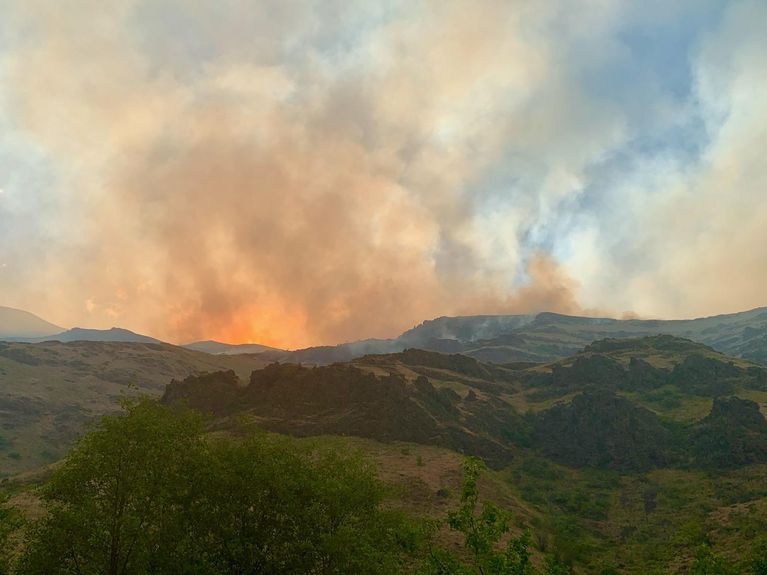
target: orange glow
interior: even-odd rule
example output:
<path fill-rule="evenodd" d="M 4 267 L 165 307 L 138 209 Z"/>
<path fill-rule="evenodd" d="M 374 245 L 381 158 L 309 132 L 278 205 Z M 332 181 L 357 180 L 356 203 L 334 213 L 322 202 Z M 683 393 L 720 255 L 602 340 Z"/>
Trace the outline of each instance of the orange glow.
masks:
<path fill-rule="evenodd" d="M 288 308 L 275 300 L 257 305 L 248 305 L 236 310 L 227 317 L 204 313 L 197 309 L 174 309 L 172 313 L 173 339 L 183 343 L 194 340 L 208 339 L 232 344 L 255 343 L 283 349 L 297 349 L 316 344 L 309 336 L 307 328 L 307 317 L 303 310 Z"/>
<path fill-rule="evenodd" d="M 226 343 L 256 343 L 284 349 L 296 349 L 306 347 L 314 343 L 308 338 L 306 317 L 304 313 L 290 312 L 254 306 L 244 311 L 228 325 L 221 326 L 218 330 L 214 330 L 212 339 Z"/>

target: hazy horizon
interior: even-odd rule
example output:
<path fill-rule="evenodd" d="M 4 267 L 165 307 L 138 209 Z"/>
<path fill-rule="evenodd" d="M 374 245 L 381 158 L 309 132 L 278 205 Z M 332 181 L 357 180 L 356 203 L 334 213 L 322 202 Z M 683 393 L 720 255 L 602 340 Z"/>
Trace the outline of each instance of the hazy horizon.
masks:
<path fill-rule="evenodd" d="M 759 307 L 704 316 L 672 318 L 648 317 L 641 317 L 635 314 L 624 314 L 619 317 L 586 313 L 581 316 L 596 319 L 606 319 L 652 321 L 679 320 L 683 321 L 690 320 L 703 319 L 749 312 L 767 308 L 767 306 L 757 306 Z M 446 318 L 477 317 L 482 317 L 482 315 L 446 316 L 442 315 L 424 319 L 396 334 L 381 336 L 373 335 L 356 340 L 330 341 L 321 342 L 305 347 L 328 346 L 335 346 L 369 340 L 380 340 L 393 339 L 407 331 L 418 327 L 426 323 Z M 171 344 L 183 346 L 198 343 L 212 342 L 230 345 L 268 345 L 258 341 L 235 341 L 217 340 L 204 337 L 198 340 L 180 341 L 172 341 L 156 338 Z M 57 326 L 64 332 L 75 330 L 101 330 L 122 329 L 130 331 L 135 331 L 122 325 L 115 325 L 107 327 L 96 328 L 85 325 L 76 325 L 67 327 Z M 527 315 L 535 316 L 541 313 L 560 313 L 547 310 L 541 310 L 527 314 L 483 314 L 490 318 L 499 315 L 523 316 Z M 47 323 L 44 318 L 27 310 L 21 310 L 0 305 L 0 312 L 3 308 L 28 313 Z M 280 349 L 291 350 L 304 349 L 299 347 L 290 348 L 286 346 Z M 143 336 L 154 337 L 153 333 L 138 333 Z"/>

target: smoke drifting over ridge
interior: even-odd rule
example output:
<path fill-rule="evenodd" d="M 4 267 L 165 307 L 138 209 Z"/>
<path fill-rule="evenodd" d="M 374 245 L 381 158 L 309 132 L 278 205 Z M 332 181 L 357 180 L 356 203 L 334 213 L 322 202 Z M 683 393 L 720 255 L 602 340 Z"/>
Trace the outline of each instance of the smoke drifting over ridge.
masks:
<path fill-rule="evenodd" d="M 691 94 L 680 97 L 666 88 L 664 76 L 640 79 L 642 94 L 595 88 L 617 67 L 635 62 L 618 40 L 624 27 L 646 19 L 620 4 L 537 2 L 358 3 L 308 2 L 78 2 L 53 8 L 46 2 L 12 2 L 2 34 L 0 122 L 13 129 L 12 159 L 22 176 L 7 187 L 15 204 L 0 199 L 0 218 L 10 223 L 0 235 L 7 267 L 0 271 L 5 303 L 29 308 L 60 324 L 121 325 L 174 341 L 213 338 L 293 347 L 396 334 L 428 317 L 461 313 L 588 312 L 588 308 L 670 315 L 724 311 L 763 304 L 748 283 L 734 281 L 725 295 L 705 276 L 732 260 L 720 241 L 734 225 L 736 246 L 766 241 L 767 213 L 759 201 L 758 161 L 744 152 L 755 135 L 737 122 L 739 110 L 764 127 L 764 105 L 739 95 L 765 92 L 756 72 L 767 51 L 747 25 L 765 14 L 757 4 L 744 3 L 690 49 Z M 652 131 L 696 139 L 701 122 L 708 128 L 700 151 L 664 149 L 631 152 Z M 764 276 L 767 252 L 756 246 L 740 255 Z M 20 215 L 35 220 L 31 230 L 13 228 Z M 719 66 L 736 74 L 711 76 Z M 721 213 L 720 202 L 732 202 L 733 208 Z"/>

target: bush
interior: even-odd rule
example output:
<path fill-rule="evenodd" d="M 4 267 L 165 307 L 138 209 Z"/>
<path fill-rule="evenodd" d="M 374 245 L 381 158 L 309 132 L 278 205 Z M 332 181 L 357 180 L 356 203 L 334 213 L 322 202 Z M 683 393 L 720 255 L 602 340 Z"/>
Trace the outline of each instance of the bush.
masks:
<path fill-rule="evenodd" d="M 13 551 L 15 546 L 12 542 L 12 537 L 21 526 L 23 522 L 20 513 L 13 508 L 7 505 L 8 497 L 7 495 L 0 494 L 0 575 L 2 575 L 9 572 Z"/>

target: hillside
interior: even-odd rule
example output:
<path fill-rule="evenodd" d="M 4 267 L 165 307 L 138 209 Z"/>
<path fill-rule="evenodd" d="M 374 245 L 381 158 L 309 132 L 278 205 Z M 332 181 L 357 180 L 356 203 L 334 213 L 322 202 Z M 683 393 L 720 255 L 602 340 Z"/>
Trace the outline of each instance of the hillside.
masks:
<path fill-rule="evenodd" d="M 577 467 L 607 467 L 630 471 L 671 466 L 702 467 L 712 464 L 700 449 L 724 404 L 761 418 L 760 408 L 767 406 L 767 370 L 743 360 L 729 358 L 701 344 L 669 336 L 599 341 L 572 357 L 549 364 L 487 365 L 471 357 L 409 349 L 398 354 L 370 355 L 350 363 L 310 368 L 278 363 L 252 373 L 247 386 L 232 373 L 211 374 L 170 383 L 162 400 L 168 403 L 183 403 L 210 413 L 220 419 L 249 416 L 254 424 L 275 431 L 300 435 L 340 434 L 441 446 L 487 458 L 498 467 L 510 462 L 516 449 L 531 448 L 548 458 Z M 767 430 L 757 425 L 749 427 L 748 456 L 742 456 L 745 435 L 734 432 L 722 441 L 720 467 L 767 461 L 759 446 L 767 436 Z"/>
<path fill-rule="evenodd" d="M 314 368 L 276 364 L 254 372 L 248 381 L 226 371 L 174 382 L 167 389 L 162 401 L 198 408 L 212 415 L 211 431 L 241 433 L 254 427 L 301 436 L 313 436 L 312 441 L 360 447 L 379 462 L 381 476 L 396 484 L 396 506 L 430 515 L 447 508 L 456 496 L 459 460 L 455 453 L 483 455 L 494 468 L 482 488 L 532 528 L 539 549 L 554 548 L 577 567 L 574 573 L 687 573 L 696 549 L 706 541 L 733 560 L 751 551 L 751 535 L 767 528 L 767 486 L 762 479 L 767 465 L 767 370 L 752 363 L 722 354 L 705 345 L 672 336 L 599 340 L 573 356 L 550 363 L 487 364 L 468 356 L 409 349 L 399 353 L 370 355 L 348 363 Z"/>
<path fill-rule="evenodd" d="M 55 325 L 29 312 L 12 308 L 0 306 L 0 339 L 13 338 L 37 337 L 46 336 L 62 332 L 63 328 Z"/>
<path fill-rule="evenodd" d="M 764 411 L 767 404 L 767 377 L 763 368 L 744 360 L 730 358 L 702 344 L 668 336 L 600 341 L 569 358 L 546 364 L 520 362 L 501 365 L 481 362 L 469 356 L 410 349 L 399 353 L 366 355 L 351 362 L 313 369 L 279 364 L 251 374 L 274 359 L 268 354 L 212 355 L 164 344 L 97 342 L 0 343 L 0 408 L 3 418 L 0 434 L 1 473 L 13 473 L 57 458 L 90 418 L 115 409 L 121 394 L 140 392 L 159 395 L 170 380 L 177 380 L 170 388 L 185 387 L 179 382 L 189 376 L 232 370 L 238 383 L 213 394 L 208 386 L 218 375 L 195 387 L 205 393 L 193 401 L 223 417 L 245 412 L 265 428 L 302 435 L 350 434 L 377 439 L 394 439 L 448 447 L 462 452 L 483 454 L 497 465 L 507 464 L 517 447 L 561 443 L 553 434 L 558 425 L 568 434 L 567 418 L 587 416 L 564 412 L 544 426 L 549 435 L 540 433 L 541 421 L 554 417 L 556 404 L 568 404 L 584 392 L 596 391 L 599 398 L 618 397 L 607 405 L 617 409 L 627 405 L 639 414 L 614 415 L 618 420 L 648 422 L 647 414 L 658 419 L 666 430 L 668 424 L 688 426 L 704 420 L 712 411 L 715 397 L 737 397 Z M 649 459 L 690 465 L 691 456 L 665 439 L 658 444 L 665 450 L 663 457 Z M 559 457 L 564 463 L 592 464 L 588 450 L 601 450 L 599 438 L 581 436 L 579 445 L 588 451 L 574 460 Z M 647 468 L 635 449 L 628 450 L 637 456 L 626 468 Z M 614 427 L 607 425 L 583 432 L 612 429 L 613 441 L 621 440 Z M 588 394 L 573 404 L 588 410 L 590 403 Z M 740 458 L 760 460 L 759 448 Z M 676 429 L 649 437 L 678 436 Z M 545 452 L 557 460 L 556 450 Z"/>
<path fill-rule="evenodd" d="M 39 343 L 47 341 L 74 342 L 79 341 L 108 342 L 123 342 L 146 343 L 159 344 L 163 342 L 154 338 L 133 332 L 122 328 L 113 327 L 105 330 L 82 328 L 74 328 L 53 335 L 41 337 L 26 341 L 29 343 Z"/>
<path fill-rule="evenodd" d="M 245 376 L 264 363 L 252 356 L 213 356 L 165 344 L 87 342 L 50 342 L 37 344 L 0 342 L 0 470 L 0 475 L 26 470 L 57 459 L 65 453 L 71 442 L 93 417 L 118 409 L 118 400 L 125 394 L 143 393 L 160 395 L 165 384 L 173 378 L 181 378 L 202 372 L 232 369 Z"/>
<path fill-rule="evenodd" d="M 114 327 L 102 330 L 98 329 L 82 328 L 78 327 L 48 335 L 33 337 L 13 337 L 5 338 L 5 341 L 23 343 L 39 343 L 56 341 L 63 342 L 76 342 L 81 341 L 104 342 L 120 342 L 151 343 L 156 344 L 165 343 L 154 338 L 133 332 L 127 329 Z"/>
<path fill-rule="evenodd" d="M 442 317 L 425 321 L 419 325 L 405 332 L 397 338 L 398 342 L 415 347 L 422 347 L 425 342 L 432 342 L 438 345 L 447 345 L 448 341 L 471 342 L 492 339 L 521 329 L 535 321 L 536 315 L 479 315 L 474 316 Z"/>
<path fill-rule="evenodd" d="M 485 417 L 483 412 L 496 410 L 500 405 L 491 399 L 480 401 L 467 401 L 448 388 L 436 388 L 422 375 L 411 381 L 399 373 L 377 376 L 351 365 L 338 364 L 311 368 L 290 364 L 274 364 L 252 373 L 248 385 L 244 387 L 232 371 L 193 377 L 170 383 L 162 399 L 163 403 L 181 403 L 221 417 L 248 417 L 254 425 L 272 431 L 302 436 L 329 435 L 353 435 L 387 441 L 396 440 L 448 447 L 456 451 L 482 456 L 494 467 L 502 467 L 511 461 L 511 448 L 499 435 L 472 424 L 475 418 Z M 515 415 L 512 409 L 499 414 L 501 424 L 512 426 Z"/>
<path fill-rule="evenodd" d="M 67 440 L 66 426 L 78 413 L 114 409 L 114 397 L 126 389 L 126 381 L 141 381 L 152 394 L 162 386 L 160 373 L 173 378 L 163 394 L 164 403 L 189 406 L 210 414 L 209 431 L 218 436 L 237 436 L 258 428 L 304 437 L 307 442 L 361 450 L 378 463 L 381 476 L 392 485 L 390 505 L 427 516 L 441 515 L 454 506 L 459 492 L 461 454 L 480 454 L 494 468 L 481 483 L 484 495 L 514 512 L 521 524 L 532 528 L 537 550 L 554 548 L 581 573 L 617 572 L 635 574 L 658 572 L 686 573 L 698 546 L 707 540 L 733 558 L 750 550 L 747 534 L 767 528 L 767 489 L 762 478 L 767 465 L 767 424 L 761 411 L 767 407 L 766 370 L 742 359 L 728 357 L 703 344 L 669 336 L 599 340 L 569 358 L 549 363 L 491 364 L 468 356 L 410 349 L 398 353 L 368 355 L 350 362 L 314 367 L 287 364 L 257 365 L 259 355 L 213 356 L 163 345 L 89 343 L 4 344 L 0 366 L 11 360 L 41 377 L 49 369 L 83 374 L 95 389 L 68 382 L 63 395 L 48 398 L 50 413 L 58 409 L 65 415 L 53 421 L 31 413 L 45 425 L 40 441 Z M 47 388 L 28 379 L 23 387 L 30 398 Z M 68 406 L 75 393 L 85 395 L 76 410 Z M 28 494 L 18 493 L 18 505 L 31 505 Z M 101 405 L 100 388 L 114 395 Z M 40 431 L 27 421 L 28 438 Z M 20 401 L 5 410 L 34 405 Z"/>

